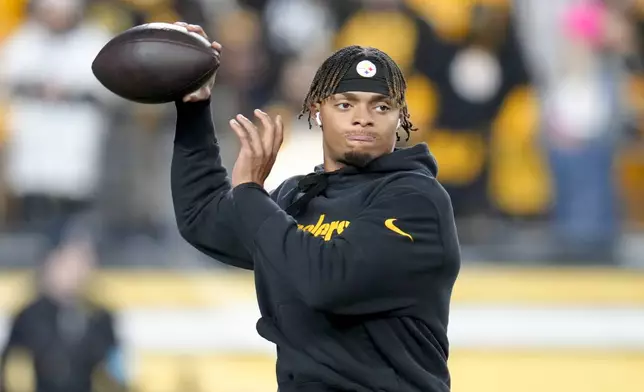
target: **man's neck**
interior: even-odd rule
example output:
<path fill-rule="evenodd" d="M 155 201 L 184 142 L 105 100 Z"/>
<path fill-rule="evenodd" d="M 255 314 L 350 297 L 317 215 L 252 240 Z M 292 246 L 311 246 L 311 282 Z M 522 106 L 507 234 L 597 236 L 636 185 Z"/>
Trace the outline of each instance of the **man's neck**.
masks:
<path fill-rule="evenodd" d="M 328 173 L 329 172 L 334 172 L 346 167 L 346 165 L 342 163 L 334 161 L 330 159 L 325 158 L 324 163 L 324 171 Z"/>
<path fill-rule="evenodd" d="M 79 302 L 79 298 L 75 294 L 59 292 L 55 290 L 47 290 L 46 295 L 53 301 L 60 306 L 65 307 L 73 307 Z"/>
<path fill-rule="evenodd" d="M 328 150 L 325 143 L 325 145 L 323 145 L 323 163 L 324 171 L 328 173 L 337 171 L 345 167 L 347 165 L 345 164 L 337 161 L 331 158 L 329 154 L 328 155 Z"/>

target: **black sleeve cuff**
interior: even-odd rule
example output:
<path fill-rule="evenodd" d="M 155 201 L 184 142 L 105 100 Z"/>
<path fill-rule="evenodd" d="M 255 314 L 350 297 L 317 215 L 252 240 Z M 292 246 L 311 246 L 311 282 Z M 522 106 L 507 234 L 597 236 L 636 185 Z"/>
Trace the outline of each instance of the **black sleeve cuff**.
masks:
<path fill-rule="evenodd" d="M 207 147 L 216 142 L 215 133 L 210 106 L 211 101 L 210 99 L 203 101 L 186 103 L 179 101 L 175 102 L 177 110 L 177 117 L 175 139 L 174 141 L 175 145 L 190 149 L 201 148 Z"/>

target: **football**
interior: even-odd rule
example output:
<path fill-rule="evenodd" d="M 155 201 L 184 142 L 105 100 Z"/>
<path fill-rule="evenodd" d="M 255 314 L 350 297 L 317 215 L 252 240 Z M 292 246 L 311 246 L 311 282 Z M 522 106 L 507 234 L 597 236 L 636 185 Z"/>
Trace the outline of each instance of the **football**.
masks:
<path fill-rule="evenodd" d="M 147 104 L 159 104 L 181 100 L 184 96 L 197 90 L 213 76 L 220 64 L 219 55 L 211 46 L 207 39 L 180 26 L 164 23 L 150 23 L 131 28 L 114 37 L 101 49 L 92 64 L 92 71 L 101 84 L 116 95 L 131 101 Z"/>

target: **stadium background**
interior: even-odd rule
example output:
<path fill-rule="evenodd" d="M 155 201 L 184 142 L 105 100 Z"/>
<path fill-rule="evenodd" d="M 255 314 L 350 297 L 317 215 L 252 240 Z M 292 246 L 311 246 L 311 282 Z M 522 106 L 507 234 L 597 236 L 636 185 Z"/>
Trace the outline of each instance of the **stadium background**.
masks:
<path fill-rule="evenodd" d="M 223 267 L 186 246 L 175 231 L 168 183 L 174 115 L 172 105 L 148 106 L 130 104 L 105 93 L 88 71 L 92 58 L 110 36 L 141 22 L 181 20 L 201 25 L 226 48 L 212 105 L 227 166 L 234 162 L 237 145 L 225 122 L 236 113 L 248 113 L 255 107 L 287 116 L 288 136 L 268 186 L 292 174 L 307 172 L 320 161 L 320 134 L 296 116 L 315 69 L 334 48 L 350 44 L 373 45 L 391 54 L 408 77 L 410 113 L 418 129 L 409 143 L 426 141 L 439 161 L 439 177 L 453 196 L 463 248 L 464 266 L 455 290 L 450 330 L 452 345 L 450 360 L 454 392 L 557 391 L 644 391 L 644 116 L 644 73 L 641 65 L 644 6 L 642 1 L 504 0 L 325 0 L 87 0 L 81 26 L 72 28 L 64 41 L 59 34 L 25 34 L 44 22 L 34 20 L 25 0 L 3 0 L 0 4 L 0 119 L 0 228 L 0 340 L 5 337 L 11 315 L 33 295 L 32 280 L 46 236 L 39 228 L 44 215 L 54 220 L 89 211 L 100 233 L 97 248 L 100 260 L 91 295 L 115 311 L 127 359 L 127 372 L 133 391 L 274 391 L 274 350 L 257 336 L 254 327 L 258 314 L 251 275 Z M 18 358 L 7 374 L 18 391 L 28 391 L 32 382 L 29 358 Z M 24 96 L 12 85 L 43 73 L 47 88 Z M 61 111 L 57 104 L 75 105 L 75 88 L 95 97 L 91 104 Z M 76 12 L 77 0 L 38 0 L 66 13 Z"/>

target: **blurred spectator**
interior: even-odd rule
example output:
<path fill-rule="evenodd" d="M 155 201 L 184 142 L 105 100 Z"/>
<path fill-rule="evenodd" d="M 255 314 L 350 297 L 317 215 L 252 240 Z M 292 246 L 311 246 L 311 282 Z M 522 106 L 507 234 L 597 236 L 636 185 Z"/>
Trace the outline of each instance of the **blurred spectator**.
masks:
<path fill-rule="evenodd" d="M 514 24 L 508 13 L 508 8 L 501 3 L 484 1 L 462 2 L 426 2 L 411 0 L 407 1 L 422 19 L 423 23 L 418 23 L 417 44 L 414 55 L 414 66 L 428 81 L 436 96 L 435 117 L 421 135 L 421 139 L 428 142 L 439 163 L 439 179 L 446 187 L 452 198 L 457 218 L 467 218 L 480 215 L 489 216 L 495 207 L 504 213 L 520 212 L 525 213 L 526 208 L 505 209 L 506 205 L 494 199 L 499 193 L 496 189 L 506 187 L 507 180 L 490 183 L 491 170 L 501 170 L 508 165 L 507 160 L 500 164 L 498 160 L 506 157 L 490 153 L 495 142 L 494 123 L 502 113 L 506 101 L 517 91 L 529 83 L 516 37 Z M 524 133 L 517 129 L 505 129 L 502 133 Z M 492 233 L 475 229 L 473 233 L 478 236 Z"/>
<path fill-rule="evenodd" d="M 330 49 L 329 45 L 335 28 L 333 16 L 321 0 L 269 0 L 264 13 L 268 29 L 270 45 L 272 50 L 282 55 L 306 55 L 312 53 L 327 53 Z"/>
<path fill-rule="evenodd" d="M 239 112 L 249 113 L 256 108 L 262 106 L 269 98 L 270 90 L 265 87 L 272 82 L 269 78 L 268 50 L 262 30 L 261 15 L 249 9 L 240 9 L 221 17 L 217 22 L 217 38 L 224 47 L 226 59 L 222 64 L 218 77 L 227 88 L 227 99 L 235 103 Z"/>
<path fill-rule="evenodd" d="M 620 212 L 614 162 L 623 128 L 624 104 L 621 91 L 624 80 L 624 68 L 623 55 L 632 48 L 629 26 L 621 11 L 616 6 L 618 2 L 586 1 L 568 1 L 555 4 L 527 0 L 518 2 L 518 11 L 522 26 L 525 49 L 531 60 L 530 67 L 535 76 L 541 97 L 543 136 L 554 186 L 554 217 L 555 229 L 552 233 L 563 258 L 611 260 L 613 247 L 618 236 Z M 545 30 L 540 22 L 549 24 Z"/>
<path fill-rule="evenodd" d="M 88 298 L 87 293 L 95 263 L 95 254 L 91 243 L 87 238 L 83 227 L 76 232 L 67 233 L 48 253 L 41 270 L 37 275 L 38 296 L 22 309 L 12 321 L 10 335 L 3 351 L 0 372 L 0 391 L 7 392 L 25 390 L 20 384 L 28 381 L 20 378 L 10 370 L 23 369 L 32 367 L 35 375 L 35 390 L 42 392 L 92 392 L 99 381 L 107 391 L 122 391 L 125 384 L 122 354 L 115 331 L 113 314 Z"/>
<path fill-rule="evenodd" d="M 31 12 L 27 21 L 8 38 L 0 53 L 0 75 L 2 86 L 9 99 L 7 118 L 8 137 L 4 149 L 4 174 L 8 190 L 13 199 L 10 205 L 11 218 L 21 227 L 25 225 L 30 229 L 42 230 L 54 222 L 67 219 L 71 215 L 89 207 L 94 199 L 101 170 L 100 165 L 104 138 L 108 122 L 105 107 L 106 97 L 105 90 L 91 73 L 91 61 L 110 37 L 101 27 L 84 21 L 84 6 L 82 0 L 35 0 L 31 5 Z"/>

